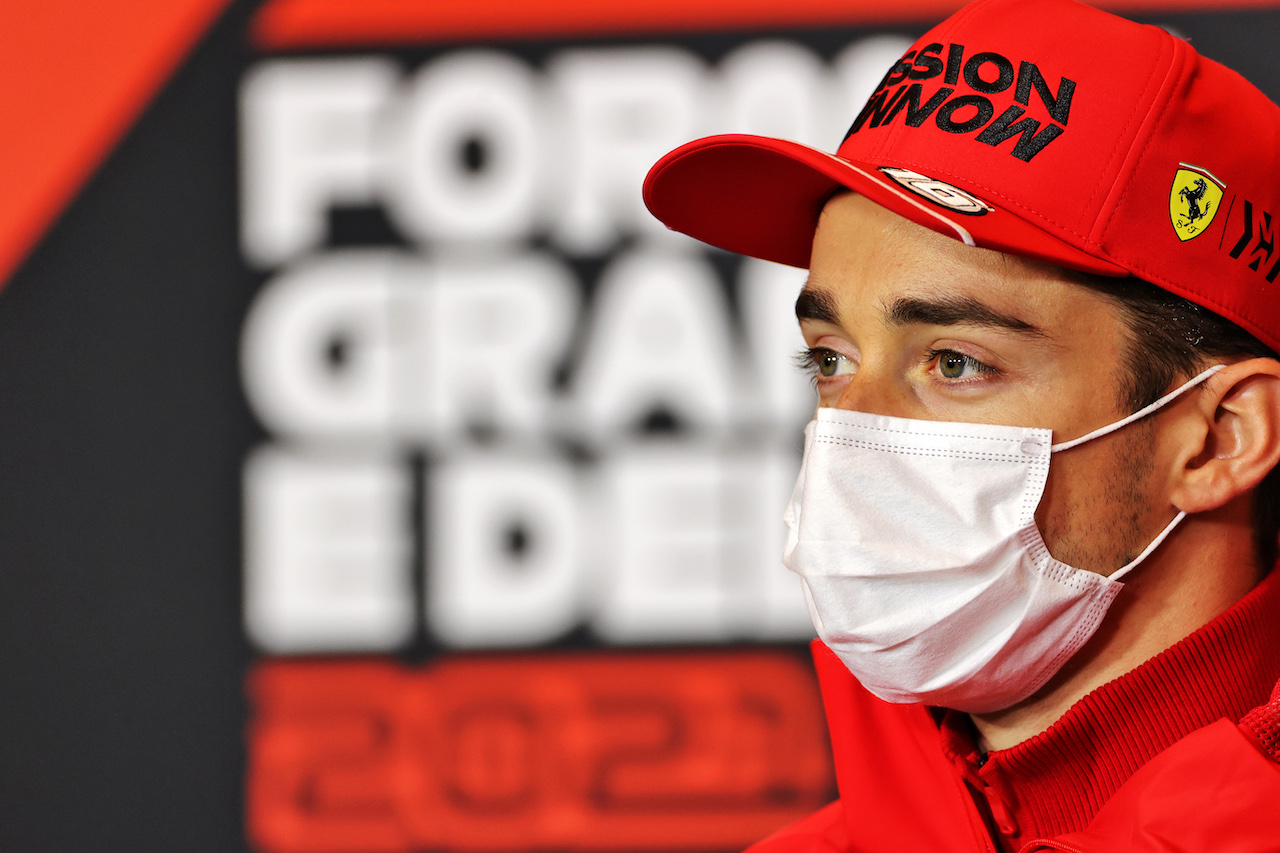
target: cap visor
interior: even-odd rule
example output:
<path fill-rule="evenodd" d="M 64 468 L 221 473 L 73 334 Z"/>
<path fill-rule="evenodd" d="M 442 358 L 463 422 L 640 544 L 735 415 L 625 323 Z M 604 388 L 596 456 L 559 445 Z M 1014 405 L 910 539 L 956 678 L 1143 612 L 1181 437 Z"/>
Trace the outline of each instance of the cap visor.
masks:
<path fill-rule="evenodd" d="M 672 151 L 654 165 L 644 183 L 644 199 L 650 211 L 670 228 L 732 252 L 799 267 L 808 267 L 814 230 L 823 205 L 834 191 L 845 187 L 912 221 L 970 245 L 1015 254 L 1082 271 L 1114 276 L 1130 274 L 1123 267 L 1085 253 L 983 198 L 993 209 L 980 216 L 958 214 L 898 185 L 871 164 L 850 161 L 792 141 L 749 135 L 720 135 L 697 140 Z"/>

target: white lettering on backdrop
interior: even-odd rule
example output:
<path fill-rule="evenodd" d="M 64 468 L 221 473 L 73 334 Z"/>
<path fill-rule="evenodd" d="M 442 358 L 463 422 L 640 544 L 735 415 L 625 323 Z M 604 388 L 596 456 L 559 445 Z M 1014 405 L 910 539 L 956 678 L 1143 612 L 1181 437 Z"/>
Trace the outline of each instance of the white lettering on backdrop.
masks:
<path fill-rule="evenodd" d="M 643 210 L 639 188 L 647 168 L 669 148 L 712 132 L 765 132 L 829 148 L 908 39 L 880 36 L 857 41 L 828 63 L 799 43 L 769 39 L 747 43 L 711 66 L 694 53 L 671 47 L 564 49 L 539 69 L 506 52 L 454 50 L 410 71 L 381 56 L 267 60 L 246 75 L 241 92 L 241 250 L 268 277 L 245 319 L 241 355 L 245 396 L 270 437 L 245 466 L 245 619 L 250 639 L 271 653 L 394 651 L 420 630 L 450 647 L 516 647 L 548 643 L 584 625 L 606 644 L 803 639 L 812 633 L 798 584 L 780 564 L 785 506 L 814 396 L 790 359 L 803 346 L 790 309 L 805 272 L 757 261 L 718 265 L 715 252 L 667 231 Z M 332 248 L 329 214 L 349 207 L 379 207 L 404 245 Z"/>

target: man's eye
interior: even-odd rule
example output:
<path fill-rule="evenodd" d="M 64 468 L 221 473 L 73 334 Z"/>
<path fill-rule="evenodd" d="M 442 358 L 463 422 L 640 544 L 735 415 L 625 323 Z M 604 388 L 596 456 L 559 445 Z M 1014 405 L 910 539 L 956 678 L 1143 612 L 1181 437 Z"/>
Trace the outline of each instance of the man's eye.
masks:
<path fill-rule="evenodd" d="M 956 380 L 970 378 L 980 374 L 995 373 L 995 369 L 964 354 L 951 350 L 935 350 L 930 353 L 930 360 L 936 360 L 938 372 L 945 378 L 949 380 Z"/>
<path fill-rule="evenodd" d="M 840 368 L 848 364 L 848 360 L 838 353 L 830 350 L 822 350 L 815 356 L 815 361 L 819 374 L 825 377 L 834 376 L 847 371 Z"/>
<path fill-rule="evenodd" d="M 856 373 L 857 364 L 847 357 L 831 349 L 819 347 L 815 347 L 801 352 L 797 359 L 802 369 L 813 373 L 814 377 L 819 376 L 826 378 Z"/>

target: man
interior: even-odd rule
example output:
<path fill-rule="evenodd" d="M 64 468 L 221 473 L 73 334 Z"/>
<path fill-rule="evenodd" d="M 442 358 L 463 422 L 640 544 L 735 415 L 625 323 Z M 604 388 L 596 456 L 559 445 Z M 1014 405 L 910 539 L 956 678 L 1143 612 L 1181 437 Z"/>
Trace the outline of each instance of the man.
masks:
<path fill-rule="evenodd" d="M 811 269 L 796 307 L 820 401 L 788 516 L 787 566 L 800 576 L 821 639 L 815 653 L 830 723 L 841 800 L 759 845 L 759 850 L 1280 850 L 1280 572 L 1273 571 L 1280 525 L 1280 259 L 1272 217 L 1280 211 L 1280 111 L 1242 78 L 1168 34 L 1065 0 L 979 0 L 923 36 L 888 73 L 833 156 L 788 141 L 731 135 L 700 140 L 666 155 L 645 181 L 648 207 L 671 227 L 727 249 Z"/>

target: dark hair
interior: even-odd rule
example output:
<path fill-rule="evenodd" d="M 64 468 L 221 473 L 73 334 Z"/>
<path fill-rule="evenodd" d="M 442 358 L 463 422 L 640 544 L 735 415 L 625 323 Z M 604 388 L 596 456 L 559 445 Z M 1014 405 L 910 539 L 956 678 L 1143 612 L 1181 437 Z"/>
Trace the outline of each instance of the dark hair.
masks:
<path fill-rule="evenodd" d="M 1137 278 L 1115 278 L 1077 273 L 1072 276 L 1085 286 L 1109 298 L 1121 308 L 1128 322 L 1129 336 L 1125 357 L 1125 377 L 1120 389 L 1120 408 L 1133 412 L 1153 402 L 1176 386 L 1206 368 L 1216 358 L 1241 356 L 1280 359 L 1275 352 L 1235 324 L 1198 305 Z M 1280 465 L 1266 475 L 1254 491 L 1252 506 L 1255 553 L 1264 574 L 1276 563 L 1280 533 Z"/>

